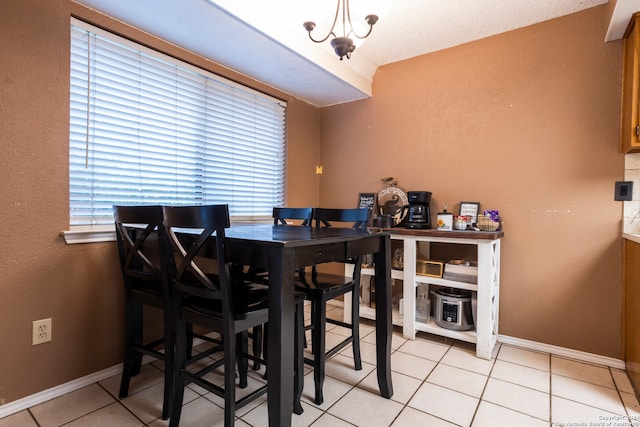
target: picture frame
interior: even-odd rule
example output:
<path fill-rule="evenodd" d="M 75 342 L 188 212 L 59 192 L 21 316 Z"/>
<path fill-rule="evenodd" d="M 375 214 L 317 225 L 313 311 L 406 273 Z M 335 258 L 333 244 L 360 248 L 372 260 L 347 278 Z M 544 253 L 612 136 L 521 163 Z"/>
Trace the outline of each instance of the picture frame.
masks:
<path fill-rule="evenodd" d="M 358 208 L 367 208 L 371 213 L 370 219 L 367 225 L 369 226 L 371 225 L 373 216 L 377 209 L 377 193 L 359 193 L 358 200 Z"/>
<path fill-rule="evenodd" d="M 478 213 L 480 208 L 480 202 L 474 202 L 460 201 L 459 216 L 471 216 L 471 223 L 474 224 L 477 222 Z"/>
<path fill-rule="evenodd" d="M 358 202 L 358 208 L 367 208 L 372 211 L 375 210 L 376 202 L 377 196 L 376 198 L 376 193 L 359 193 Z"/>

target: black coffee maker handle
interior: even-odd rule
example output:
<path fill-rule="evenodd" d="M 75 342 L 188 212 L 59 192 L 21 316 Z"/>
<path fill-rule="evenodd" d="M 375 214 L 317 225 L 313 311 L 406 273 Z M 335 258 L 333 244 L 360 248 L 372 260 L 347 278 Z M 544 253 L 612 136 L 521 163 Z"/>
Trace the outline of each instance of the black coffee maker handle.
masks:
<path fill-rule="evenodd" d="M 400 211 L 400 216 L 401 220 L 400 221 L 396 226 L 397 227 L 404 227 L 406 224 L 408 217 L 410 205 L 409 204 L 402 206 L 402 207 Z"/>

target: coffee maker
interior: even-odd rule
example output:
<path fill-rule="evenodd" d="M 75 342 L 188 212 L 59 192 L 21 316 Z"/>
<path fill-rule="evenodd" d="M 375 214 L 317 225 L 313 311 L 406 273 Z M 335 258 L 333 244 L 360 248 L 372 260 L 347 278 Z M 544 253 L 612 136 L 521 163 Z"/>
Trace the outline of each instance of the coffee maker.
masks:
<path fill-rule="evenodd" d="M 424 191 L 407 191 L 408 205 L 408 212 L 406 218 L 406 228 L 417 229 L 431 229 L 430 199 L 432 194 L 433 193 Z"/>

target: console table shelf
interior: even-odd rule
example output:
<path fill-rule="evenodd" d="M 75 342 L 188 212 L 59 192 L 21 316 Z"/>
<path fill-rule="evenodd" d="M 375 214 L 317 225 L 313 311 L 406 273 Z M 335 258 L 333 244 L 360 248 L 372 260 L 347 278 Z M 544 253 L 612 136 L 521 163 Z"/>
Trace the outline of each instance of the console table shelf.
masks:
<path fill-rule="evenodd" d="M 403 270 L 392 270 L 392 280 L 402 281 L 403 315 L 395 305 L 393 313 L 393 324 L 403 328 L 403 337 L 414 340 L 417 331 L 430 333 L 476 344 L 476 356 L 489 360 L 497 340 L 498 329 L 500 274 L 500 247 L 501 239 L 504 235 L 503 231 L 493 232 L 420 230 L 398 229 L 383 229 L 391 232 L 391 238 L 403 251 Z M 460 331 L 448 329 L 438 326 L 432 316 L 427 323 L 416 319 L 416 291 L 418 285 L 424 285 L 430 288 L 441 286 L 469 290 L 476 294 L 477 308 L 475 318 L 475 328 L 468 331 Z M 477 284 L 421 275 L 416 274 L 416 259 L 429 259 L 432 244 L 475 245 L 473 252 L 477 258 L 478 272 Z M 374 318 L 375 310 L 365 304 L 361 304 L 360 315 L 365 318 Z M 346 294 L 344 306 L 344 319 L 349 319 L 351 314 L 349 310 L 351 294 Z M 362 273 L 363 278 L 374 276 L 373 268 L 363 268 Z M 353 265 L 347 265 L 347 270 L 351 269 Z"/>

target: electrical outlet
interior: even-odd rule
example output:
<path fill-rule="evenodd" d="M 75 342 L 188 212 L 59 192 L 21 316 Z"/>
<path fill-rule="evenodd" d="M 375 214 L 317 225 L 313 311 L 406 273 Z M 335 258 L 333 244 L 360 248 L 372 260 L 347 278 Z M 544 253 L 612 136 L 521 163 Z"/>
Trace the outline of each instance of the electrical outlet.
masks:
<path fill-rule="evenodd" d="M 32 332 L 32 345 L 36 345 L 48 342 L 52 340 L 52 318 L 44 319 L 33 321 Z"/>

